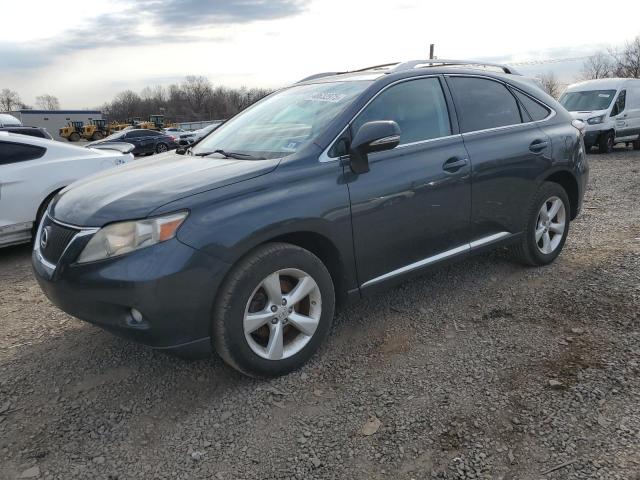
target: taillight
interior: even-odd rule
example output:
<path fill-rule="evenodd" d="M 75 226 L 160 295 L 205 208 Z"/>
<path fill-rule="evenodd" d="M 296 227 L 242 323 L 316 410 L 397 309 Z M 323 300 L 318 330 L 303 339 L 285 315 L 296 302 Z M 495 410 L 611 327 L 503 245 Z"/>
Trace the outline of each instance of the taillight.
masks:
<path fill-rule="evenodd" d="M 580 133 L 582 136 L 584 133 L 586 128 L 586 124 L 582 121 L 577 119 L 573 119 L 571 123 L 573 127 L 577 129 Z"/>

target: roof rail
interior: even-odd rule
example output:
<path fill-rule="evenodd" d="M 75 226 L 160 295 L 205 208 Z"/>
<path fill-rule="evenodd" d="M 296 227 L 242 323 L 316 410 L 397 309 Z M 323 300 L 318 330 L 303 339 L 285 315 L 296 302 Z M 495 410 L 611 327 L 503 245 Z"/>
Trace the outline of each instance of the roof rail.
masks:
<path fill-rule="evenodd" d="M 492 67 L 501 69 L 504 73 L 516 75 L 521 75 L 514 69 L 506 65 L 488 62 L 473 60 L 468 60 L 434 59 L 428 59 L 424 60 L 415 60 L 399 63 L 391 71 L 396 72 L 410 70 L 418 67 L 427 66 L 438 66 L 461 65 Z"/>
<path fill-rule="evenodd" d="M 307 81 L 321 78 L 329 76 L 351 73 L 365 72 L 366 71 L 379 69 L 396 65 L 400 62 L 394 62 L 390 63 L 372 66 L 354 70 L 335 72 L 327 72 L 315 74 L 304 78 L 295 83 L 301 83 Z"/>
<path fill-rule="evenodd" d="M 392 73 L 409 70 L 420 67 L 447 66 L 451 65 L 492 67 L 500 69 L 506 74 L 521 75 L 516 70 L 509 66 L 501 64 L 472 60 L 428 59 L 424 60 L 414 60 L 403 62 L 396 62 L 372 66 L 354 70 L 338 72 L 328 72 L 315 74 L 304 78 L 296 83 L 300 83 L 329 76 L 351 73 L 365 72 L 371 70 L 386 69 L 386 73 Z"/>

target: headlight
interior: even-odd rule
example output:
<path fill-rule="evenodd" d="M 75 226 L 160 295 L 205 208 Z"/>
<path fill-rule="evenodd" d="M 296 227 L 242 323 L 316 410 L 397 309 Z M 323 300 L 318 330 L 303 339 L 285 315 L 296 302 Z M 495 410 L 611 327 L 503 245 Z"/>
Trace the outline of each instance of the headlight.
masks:
<path fill-rule="evenodd" d="M 603 123 L 605 114 L 600 116 L 594 117 L 589 118 L 587 121 L 588 124 L 593 125 Z"/>
<path fill-rule="evenodd" d="M 188 212 L 180 212 L 175 214 L 136 221 L 121 222 L 108 225 L 99 230 L 91 239 L 79 256 L 78 263 L 84 263 L 118 256 L 166 241 L 174 237 L 178 229 L 187 217 Z"/>

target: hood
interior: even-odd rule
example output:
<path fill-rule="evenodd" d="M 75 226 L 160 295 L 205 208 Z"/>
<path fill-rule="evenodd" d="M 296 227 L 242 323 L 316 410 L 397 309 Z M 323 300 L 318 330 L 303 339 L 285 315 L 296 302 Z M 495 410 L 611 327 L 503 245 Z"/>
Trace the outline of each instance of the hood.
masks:
<path fill-rule="evenodd" d="M 155 209 L 165 204 L 188 196 L 222 187 L 269 173 L 277 167 L 280 159 L 264 160 L 244 160 L 196 157 L 168 152 L 146 160 L 141 160 L 91 176 L 74 183 L 62 191 L 51 204 L 50 213 L 55 219 L 73 225 L 99 227 L 112 222 L 146 217 Z"/>

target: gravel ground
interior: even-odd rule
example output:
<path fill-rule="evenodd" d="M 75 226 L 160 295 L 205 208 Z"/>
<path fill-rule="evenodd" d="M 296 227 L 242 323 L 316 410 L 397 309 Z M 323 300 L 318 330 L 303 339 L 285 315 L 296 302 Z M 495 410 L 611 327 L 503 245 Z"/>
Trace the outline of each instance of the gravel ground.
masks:
<path fill-rule="evenodd" d="M 640 479 L 640 205 L 640 152 L 618 150 L 610 155 L 590 155 L 591 182 L 582 216 L 572 226 L 564 253 L 553 266 L 532 270 L 510 263 L 504 252 L 489 254 L 439 270 L 339 312 L 331 336 L 309 365 L 290 376 L 266 382 L 245 378 L 223 364 L 217 357 L 191 363 L 127 342 L 70 317 L 50 305 L 32 278 L 27 247 L 0 250 L 0 478 L 111 479 L 167 478 L 194 479 L 342 478 L 447 479 Z"/>

